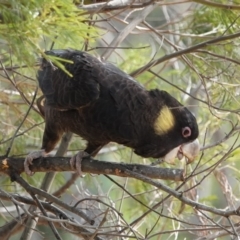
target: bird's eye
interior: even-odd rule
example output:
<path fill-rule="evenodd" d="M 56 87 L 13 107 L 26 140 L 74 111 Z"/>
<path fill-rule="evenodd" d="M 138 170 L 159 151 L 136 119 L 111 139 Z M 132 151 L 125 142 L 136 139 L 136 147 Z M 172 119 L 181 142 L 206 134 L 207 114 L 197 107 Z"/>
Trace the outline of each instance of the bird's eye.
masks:
<path fill-rule="evenodd" d="M 189 137 L 190 135 L 191 137 L 191 129 L 188 127 L 184 127 L 182 130 L 182 136 L 185 138 Z"/>

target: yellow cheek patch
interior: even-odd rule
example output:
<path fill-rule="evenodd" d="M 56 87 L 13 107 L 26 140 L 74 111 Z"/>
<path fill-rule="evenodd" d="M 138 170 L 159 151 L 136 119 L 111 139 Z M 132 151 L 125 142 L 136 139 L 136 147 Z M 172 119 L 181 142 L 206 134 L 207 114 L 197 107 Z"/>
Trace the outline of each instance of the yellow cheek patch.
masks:
<path fill-rule="evenodd" d="M 171 111 L 167 106 L 163 106 L 163 108 L 161 109 L 159 114 L 154 123 L 154 130 L 156 134 L 161 135 L 166 133 L 174 127 L 175 123 L 175 119 Z"/>

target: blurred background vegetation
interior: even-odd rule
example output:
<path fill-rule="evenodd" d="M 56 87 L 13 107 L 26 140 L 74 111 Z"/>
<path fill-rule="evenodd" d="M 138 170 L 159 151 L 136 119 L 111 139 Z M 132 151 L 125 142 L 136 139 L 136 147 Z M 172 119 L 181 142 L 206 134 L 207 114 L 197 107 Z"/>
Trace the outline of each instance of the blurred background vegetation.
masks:
<path fill-rule="evenodd" d="M 44 125 L 44 121 L 33 102 L 35 93 L 38 97 L 42 95 L 36 79 L 36 73 L 45 50 L 70 48 L 88 51 L 93 55 L 113 63 L 126 72 L 135 76 L 138 81 L 148 89 L 156 88 L 165 89 L 191 110 L 196 116 L 200 129 L 201 155 L 192 165 L 186 167 L 184 163 L 176 161 L 176 167 L 186 168 L 188 178 L 186 182 L 160 181 L 171 188 L 183 192 L 186 197 L 196 202 L 220 209 L 235 210 L 239 207 L 239 156 L 239 132 L 240 90 L 239 73 L 240 53 L 239 49 L 240 23 L 240 1 L 191 1 L 185 2 L 173 1 L 145 2 L 140 0 L 133 3 L 133 8 L 127 1 L 103 3 L 97 2 L 81 2 L 66 0 L 0 0 L 0 115 L 1 119 L 0 138 L 0 155 L 23 157 L 32 150 L 40 149 Z M 200 211 L 187 205 L 165 192 L 149 184 L 133 179 L 87 175 L 83 178 L 78 178 L 75 182 L 59 199 L 70 205 L 82 200 L 80 208 L 85 210 L 88 215 L 100 222 L 106 211 L 111 207 L 107 213 L 104 232 L 109 234 L 100 236 L 105 239 L 236 239 L 239 232 L 240 217 L 223 217 L 214 213 Z M 130 149 L 112 143 L 102 149 L 95 159 L 101 160 L 150 164 L 154 159 L 144 159 L 134 155 Z M 13 220 L 19 213 L 14 203 L 1 200 L 0 213 L 0 226 Z M 9 177 L 2 175 L 0 179 L 0 188 L 10 193 L 16 193 L 23 196 L 29 196 L 18 184 L 10 182 Z M 32 239 L 50 239 L 54 236 L 47 224 L 38 227 L 39 232 L 35 232 Z M 74 136 L 66 154 L 70 156 L 84 147 L 85 143 L 80 137 Z M 51 191 L 55 191 L 71 177 L 71 173 L 57 173 Z M 44 173 L 37 173 L 32 177 L 25 177 L 30 184 L 40 187 Z M 136 70 L 159 58 L 160 62 L 136 75 Z M 63 229 L 59 231 L 63 239 L 79 239 Z M 214 39 L 220 39 L 214 43 L 198 47 L 202 43 Z M 20 239 L 21 231 L 9 238 Z M 180 51 L 193 47 L 186 54 Z M 92 201 L 99 198 L 102 202 Z M 166 164 L 161 164 L 166 167 L 172 167 Z M 150 12 L 143 17 L 146 11 Z"/>

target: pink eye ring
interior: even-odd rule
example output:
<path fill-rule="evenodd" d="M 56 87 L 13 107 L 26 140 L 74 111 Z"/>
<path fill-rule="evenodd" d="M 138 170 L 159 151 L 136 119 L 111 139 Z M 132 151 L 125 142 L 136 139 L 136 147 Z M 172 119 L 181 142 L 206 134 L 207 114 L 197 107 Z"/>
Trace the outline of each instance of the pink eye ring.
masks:
<path fill-rule="evenodd" d="M 182 130 L 182 136 L 185 138 L 189 137 L 190 135 L 191 137 L 191 129 L 188 127 L 184 127 Z"/>

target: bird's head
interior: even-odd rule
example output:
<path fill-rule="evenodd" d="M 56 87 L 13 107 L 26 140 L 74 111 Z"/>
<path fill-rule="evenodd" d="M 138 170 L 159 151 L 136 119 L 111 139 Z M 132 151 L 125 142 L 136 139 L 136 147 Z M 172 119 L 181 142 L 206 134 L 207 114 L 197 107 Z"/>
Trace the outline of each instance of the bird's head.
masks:
<path fill-rule="evenodd" d="M 165 153 L 163 157 L 163 160 L 169 163 L 174 163 L 174 159 L 177 157 L 181 160 L 184 156 L 187 158 L 187 162 L 190 163 L 195 159 L 199 152 L 200 148 L 198 138 L 199 133 L 198 126 L 196 119 L 192 113 L 188 109 L 182 105 L 173 97 L 165 91 L 158 91 L 158 95 L 162 96 L 157 98 L 160 99 L 159 108 L 158 112 L 154 121 L 154 126 L 153 126 L 155 134 L 158 135 L 162 142 L 165 147 Z"/>

